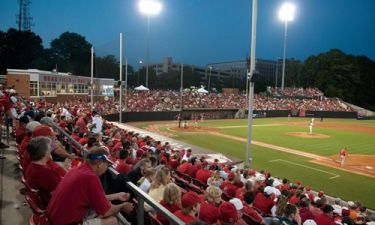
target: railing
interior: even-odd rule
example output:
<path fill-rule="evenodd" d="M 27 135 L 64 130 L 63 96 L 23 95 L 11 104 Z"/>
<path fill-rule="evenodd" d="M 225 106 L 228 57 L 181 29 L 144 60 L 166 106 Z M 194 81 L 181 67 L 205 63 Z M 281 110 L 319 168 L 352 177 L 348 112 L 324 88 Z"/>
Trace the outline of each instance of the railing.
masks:
<path fill-rule="evenodd" d="M 132 192 L 136 197 L 138 202 L 137 215 L 137 225 L 144 225 L 144 204 L 146 203 L 150 206 L 156 211 L 164 215 L 166 219 L 168 219 L 171 224 L 176 225 L 184 225 L 185 223 L 178 218 L 168 210 L 161 205 L 157 202 L 152 199 L 148 194 L 144 192 L 140 189 L 134 184 L 128 180 L 126 183 L 127 188 L 132 191 Z M 55 123 L 54 122 L 53 128 L 58 131 L 61 138 L 67 138 L 71 144 L 72 144 L 82 152 L 84 157 L 88 151 L 78 142 L 69 135 L 68 133 Z M 130 224 L 119 212 L 117 217 L 121 225 L 126 225 Z M 108 171 L 115 177 L 121 176 L 112 166 L 108 167 Z M 72 153 L 72 145 L 69 145 L 69 152 Z"/>

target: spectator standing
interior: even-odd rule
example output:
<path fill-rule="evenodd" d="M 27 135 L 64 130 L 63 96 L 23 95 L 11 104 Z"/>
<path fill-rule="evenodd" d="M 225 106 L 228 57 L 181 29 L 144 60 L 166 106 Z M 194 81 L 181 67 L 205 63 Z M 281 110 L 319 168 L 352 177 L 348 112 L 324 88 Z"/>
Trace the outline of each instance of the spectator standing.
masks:
<path fill-rule="evenodd" d="M 103 119 L 96 111 L 92 111 L 92 116 L 93 114 L 92 121 L 92 130 L 91 130 L 93 133 L 100 134 L 102 133 Z"/>

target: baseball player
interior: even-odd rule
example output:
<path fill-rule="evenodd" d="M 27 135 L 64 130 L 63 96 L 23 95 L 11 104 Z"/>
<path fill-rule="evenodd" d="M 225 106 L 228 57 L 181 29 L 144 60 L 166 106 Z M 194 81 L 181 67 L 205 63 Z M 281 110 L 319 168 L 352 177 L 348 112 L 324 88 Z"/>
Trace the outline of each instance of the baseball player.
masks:
<path fill-rule="evenodd" d="M 309 125 L 309 134 L 311 135 L 312 134 L 313 126 L 313 122 L 310 122 Z"/>
<path fill-rule="evenodd" d="M 348 153 L 347 152 L 347 147 L 346 147 L 342 149 L 341 149 L 339 153 L 340 158 L 341 162 L 341 166 L 344 166 L 345 162 L 345 159 Z"/>

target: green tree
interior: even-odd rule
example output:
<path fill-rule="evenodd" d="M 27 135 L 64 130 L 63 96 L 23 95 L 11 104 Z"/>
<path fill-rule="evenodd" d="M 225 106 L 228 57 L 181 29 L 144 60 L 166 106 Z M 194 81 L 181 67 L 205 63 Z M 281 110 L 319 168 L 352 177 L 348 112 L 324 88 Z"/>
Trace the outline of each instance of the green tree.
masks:
<path fill-rule="evenodd" d="M 80 34 L 68 32 L 64 32 L 56 39 L 52 40 L 51 45 L 48 56 L 49 61 L 51 66 L 57 65 L 58 71 L 69 72 L 76 75 L 89 76 L 90 72 L 91 44 L 86 41 L 85 37 L 81 36 Z"/>
<path fill-rule="evenodd" d="M 7 68 L 21 69 L 36 68 L 37 63 L 43 62 L 42 55 L 43 57 L 43 51 L 42 40 L 39 36 L 34 33 L 30 31 L 19 31 L 12 28 L 5 32 L 0 31 L 0 73 L 5 74 Z"/>

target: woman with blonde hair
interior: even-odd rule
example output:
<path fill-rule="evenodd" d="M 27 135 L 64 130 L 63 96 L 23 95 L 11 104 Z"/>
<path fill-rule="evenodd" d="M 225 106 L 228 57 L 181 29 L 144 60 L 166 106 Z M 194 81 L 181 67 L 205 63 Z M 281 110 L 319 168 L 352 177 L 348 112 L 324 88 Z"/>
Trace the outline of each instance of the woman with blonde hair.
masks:
<path fill-rule="evenodd" d="M 222 193 L 221 189 L 215 186 L 208 186 L 205 193 L 205 198 L 206 200 L 201 204 L 199 216 L 200 219 L 208 224 L 212 224 L 216 222 L 218 218 L 219 211 L 219 207 L 221 203 L 222 199 L 221 197 Z"/>
<path fill-rule="evenodd" d="M 156 169 L 154 168 L 148 168 L 146 169 L 145 169 L 143 177 L 138 181 L 139 186 L 144 192 L 148 193 L 151 187 L 151 184 L 155 178 L 156 173 Z"/>
<path fill-rule="evenodd" d="M 155 201 L 160 202 L 162 199 L 164 194 L 164 190 L 167 184 L 170 183 L 171 177 L 169 168 L 165 166 L 161 166 L 157 171 L 155 175 L 155 179 L 152 181 L 151 186 L 149 192 L 150 197 L 154 199 Z"/>
<path fill-rule="evenodd" d="M 277 216 L 282 217 L 284 213 L 285 208 L 288 203 L 288 198 L 284 195 L 280 195 L 277 200 L 276 204 L 273 206 L 271 210 L 272 216 Z"/>
<path fill-rule="evenodd" d="M 177 185 L 173 183 L 169 183 L 165 188 L 163 198 L 160 202 L 160 204 L 170 211 L 172 213 L 176 212 L 177 210 L 181 209 L 181 191 L 179 187 Z M 159 213 L 158 212 L 157 217 L 162 224 L 169 225 L 169 221 L 161 214 Z"/>

